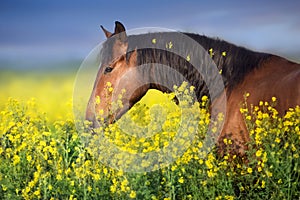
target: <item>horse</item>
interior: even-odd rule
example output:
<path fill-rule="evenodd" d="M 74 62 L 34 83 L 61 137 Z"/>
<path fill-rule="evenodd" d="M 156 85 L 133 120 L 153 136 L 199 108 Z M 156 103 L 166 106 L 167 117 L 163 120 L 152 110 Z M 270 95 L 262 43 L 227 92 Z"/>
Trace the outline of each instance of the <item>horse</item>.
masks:
<path fill-rule="evenodd" d="M 164 50 L 152 48 L 147 48 L 139 49 L 139 44 L 144 43 L 155 46 L 161 36 L 173 33 L 167 32 L 147 33 L 127 36 L 125 28 L 123 24 L 116 20 L 113 34 L 101 26 L 107 39 L 104 43 L 102 52 L 101 63 L 87 107 L 86 112 L 86 120 L 92 122 L 93 126 L 97 126 L 96 112 L 102 110 L 106 123 L 113 123 L 125 113 L 146 94 L 149 89 L 155 89 L 165 92 L 171 92 L 169 88 L 157 83 L 157 80 L 168 80 L 175 85 L 180 85 L 181 83 L 167 71 L 161 70 L 158 73 L 151 63 L 161 63 L 170 67 L 182 74 L 195 88 L 195 93 L 199 101 L 203 95 L 209 96 L 209 92 L 202 75 L 196 72 L 187 60 Z M 247 99 L 247 105 L 256 105 L 261 101 L 271 101 L 272 97 L 276 97 L 277 101 L 275 107 L 280 115 L 283 116 L 289 108 L 300 104 L 300 65 L 284 58 L 273 54 L 253 51 L 243 47 L 238 46 L 218 38 L 213 38 L 193 33 L 186 33 L 181 33 L 191 38 L 205 49 L 206 52 L 211 54 L 211 58 L 220 71 L 224 85 L 224 92 L 227 95 L 219 95 L 209 100 L 211 105 L 226 101 L 226 113 L 223 127 L 220 134 L 216 140 L 217 146 L 221 149 L 225 149 L 224 138 L 228 138 L 232 141 L 234 150 L 236 154 L 244 154 L 250 139 L 244 117 L 240 111 L 241 106 L 245 99 L 245 93 L 251 94 Z M 109 102 L 113 101 L 112 97 L 108 97 L 105 91 L 108 82 L 114 89 L 115 97 L 122 93 L 122 89 L 127 90 L 123 96 L 125 104 L 122 108 L 112 112 L 112 106 Z M 138 66 L 145 64 L 149 64 L 141 70 L 137 70 Z M 95 104 L 97 97 L 100 97 L 101 101 Z M 176 45 L 184 47 L 185 43 L 180 43 Z"/>

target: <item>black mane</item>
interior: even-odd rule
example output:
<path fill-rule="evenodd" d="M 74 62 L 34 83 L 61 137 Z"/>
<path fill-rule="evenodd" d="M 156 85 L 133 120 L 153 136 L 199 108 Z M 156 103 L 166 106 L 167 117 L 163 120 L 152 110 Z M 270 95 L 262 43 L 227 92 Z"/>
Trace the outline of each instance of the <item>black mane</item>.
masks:
<path fill-rule="evenodd" d="M 212 57 L 217 67 L 222 70 L 222 74 L 225 86 L 230 90 L 244 79 L 245 76 L 254 69 L 260 67 L 263 62 L 271 56 L 270 54 L 257 52 L 252 51 L 243 47 L 240 47 L 225 41 L 218 38 L 211 38 L 204 36 L 188 33 L 184 33 L 192 38 L 200 44 L 208 51 L 212 48 L 214 53 L 213 57 Z M 225 56 L 222 55 L 223 52 L 227 52 Z"/>
<path fill-rule="evenodd" d="M 187 80 L 189 80 L 190 84 L 195 86 L 197 98 L 200 98 L 204 95 L 209 96 L 208 88 L 201 74 L 200 75 L 187 60 L 186 58 L 183 58 L 170 52 L 167 48 L 168 43 L 172 41 L 172 49 L 180 48 L 193 49 L 193 47 L 185 47 L 186 43 L 182 42 L 182 38 L 179 38 L 174 41 L 167 40 L 168 36 L 174 39 L 174 35 L 182 35 L 175 32 L 163 32 L 161 33 L 151 33 L 128 36 L 128 51 L 127 56 L 129 56 L 134 49 L 138 50 L 137 66 L 148 63 L 158 63 L 163 64 L 177 70 L 180 74 L 184 75 Z M 204 48 L 207 54 L 211 48 L 213 53 L 212 58 L 215 64 L 221 72 L 225 87 L 230 91 L 239 83 L 243 80 L 246 75 L 254 69 L 260 67 L 262 63 L 272 55 L 269 54 L 251 51 L 243 47 L 239 47 L 226 41 L 201 35 L 189 33 L 182 33 L 186 36 L 190 37 Z M 168 77 L 168 72 L 160 72 L 162 71 L 152 74 L 160 80 L 170 79 L 171 78 L 176 79 L 176 77 Z M 156 48 L 159 44 L 165 46 L 165 50 Z M 164 91 L 166 89 L 156 85 L 157 86 L 152 87 Z M 154 73 L 150 71 L 143 71 L 144 75 Z M 192 56 L 201 57 L 191 52 L 186 52 Z M 140 48 L 142 44 L 148 46 L 150 48 Z M 174 80 L 174 83 L 181 84 L 178 80 Z M 224 51 L 226 55 L 221 55 Z"/>

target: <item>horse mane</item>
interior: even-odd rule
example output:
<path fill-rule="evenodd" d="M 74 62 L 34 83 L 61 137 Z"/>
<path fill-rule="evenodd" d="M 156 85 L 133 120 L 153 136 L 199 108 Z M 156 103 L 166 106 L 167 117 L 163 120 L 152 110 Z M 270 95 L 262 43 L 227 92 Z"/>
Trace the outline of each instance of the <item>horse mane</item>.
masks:
<path fill-rule="evenodd" d="M 247 74 L 256 68 L 259 68 L 263 62 L 267 60 L 272 55 L 265 53 L 255 52 L 243 47 L 240 47 L 225 41 L 218 38 L 212 38 L 202 35 L 190 33 L 182 33 L 185 35 L 190 37 L 202 46 L 208 54 L 210 48 L 213 52 L 212 59 L 221 72 L 224 83 L 224 85 L 228 90 L 229 92 L 244 79 Z M 161 42 L 164 46 L 170 42 L 165 39 L 169 35 L 174 36 L 175 32 L 163 32 L 161 33 L 151 33 L 128 36 L 128 49 L 130 50 L 138 49 L 137 64 L 140 65 L 150 63 L 160 63 L 175 69 L 181 74 L 185 76 L 193 86 L 195 86 L 198 99 L 205 95 L 209 96 L 209 91 L 203 79 L 202 75 L 198 73 L 186 59 L 172 53 L 168 49 L 164 50 L 155 48 L 156 43 Z M 183 40 L 179 38 L 171 44 L 174 46 L 171 48 L 185 48 L 184 42 L 179 42 Z M 153 46 L 153 48 L 149 48 L 139 49 L 140 44 L 145 44 L 146 42 L 149 47 Z M 158 73 L 154 75 L 162 78 L 161 79 L 170 78 L 161 76 L 168 76 Z M 195 56 L 199 57 L 199 55 L 195 55 L 191 52 L 191 56 Z M 143 73 L 151 73 L 149 70 Z M 189 47 L 186 49 L 193 49 L 193 47 Z M 131 52 L 126 55 L 130 56 Z M 155 43 L 153 43 L 153 39 L 155 39 Z M 225 52 L 225 57 L 223 54 Z"/>
<path fill-rule="evenodd" d="M 207 50 L 212 49 L 214 54 L 212 58 L 219 70 L 222 70 L 222 75 L 224 82 L 226 88 L 227 86 L 230 91 L 238 84 L 242 81 L 247 74 L 256 68 L 259 68 L 263 62 L 267 60 L 271 55 L 266 53 L 257 52 L 247 49 L 243 47 L 237 46 L 226 41 L 222 40 L 218 38 L 210 38 L 206 36 L 189 33 L 184 33 L 192 38 L 200 44 L 201 44 L 203 48 Z M 222 54 L 224 51 L 226 54 L 224 57 Z"/>

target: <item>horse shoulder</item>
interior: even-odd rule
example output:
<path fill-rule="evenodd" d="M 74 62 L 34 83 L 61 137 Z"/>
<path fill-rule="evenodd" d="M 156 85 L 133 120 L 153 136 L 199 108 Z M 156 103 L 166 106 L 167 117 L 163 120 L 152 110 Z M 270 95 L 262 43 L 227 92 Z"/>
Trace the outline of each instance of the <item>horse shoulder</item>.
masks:
<path fill-rule="evenodd" d="M 246 148 L 246 144 L 249 139 L 249 133 L 246 126 L 243 115 L 240 110 L 245 102 L 250 110 L 250 104 L 254 105 L 258 105 L 260 101 L 271 101 L 272 97 L 276 97 L 278 102 L 277 103 L 276 108 L 282 116 L 288 108 L 300 105 L 300 65 L 287 60 L 278 56 L 273 56 L 267 60 L 244 77 L 243 81 L 230 91 L 227 93 L 226 112 L 226 116 L 223 129 L 218 139 L 219 146 L 221 146 L 223 138 L 229 138 L 233 140 L 233 144 L 236 144 L 236 148 L 241 148 L 234 151 L 242 154 Z M 251 94 L 245 99 L 246 93 Z"/>

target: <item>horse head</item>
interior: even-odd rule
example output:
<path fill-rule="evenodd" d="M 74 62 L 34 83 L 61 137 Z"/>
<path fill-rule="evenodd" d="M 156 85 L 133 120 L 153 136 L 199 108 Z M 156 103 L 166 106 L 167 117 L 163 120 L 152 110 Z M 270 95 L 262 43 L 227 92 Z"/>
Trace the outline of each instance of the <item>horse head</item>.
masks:
<path fill-rule="evenodd" d="M 107 39 L 104 43 L 100 58 L 101 58 L 100 67 L 96 78 L 91 96 L 89 100 L 86 112 L 86 119 L 92 122 L 94 127 L 97 127 L 97 115 L 101 114 L 101 116 L 106 123 L 111 123 L 122 116 L 136 102 L 145 94 L 149 87 L 142 84 L 143 80 L 139 75 L 137 64 L 137 49 L 132 50 L 128 50 L 128 39 L 125 28 L 120 22 L 115 22 L 115 28 L 114 33 L 111 33 L 102 26 L 101 27 Z M 119 102 L 118 108 L 114 108 L 113 102 Z"/>

